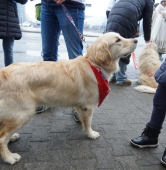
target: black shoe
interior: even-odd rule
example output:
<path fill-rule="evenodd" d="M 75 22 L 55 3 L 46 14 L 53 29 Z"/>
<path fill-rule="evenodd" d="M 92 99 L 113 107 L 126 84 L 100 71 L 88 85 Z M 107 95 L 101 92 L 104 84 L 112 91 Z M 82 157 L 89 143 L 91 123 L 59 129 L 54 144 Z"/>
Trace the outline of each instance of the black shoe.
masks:
<path fill-rule="evenodd" d="M 166 166 L 166 150 L 165 150 L 161 159 L 161 163 Z"/>
<path fill-rule="evenodd" d="M 79 118 L 78 113 L 74 110 L 76 109 L 72 109 L 73 115 L 75 116 L 73 116 L 75 121 L 78 123 L 82 123 L 81 122 Z"/>
<path fill-rule="evenodd" d="M 39 106 L 41 107 L 37 107 L 35 111 L 36 114 L 39 114 L 47 110 L 49 108 L 45 106 Z"/>
<path fill-rule="evenodd" d="M 158 145 L 158 139 L 151 139 L 144 134 L 143 135 L 136 138 L 130 140 L 131 145 L 135 147 L 141 148 L 150 147 L 157 147 Z"/>
<path fill-rule="evenodd" d="M 158 136 L 160 132 L 159 130 L 153 129 L 147 126 L 146 127 L 142 133 L 141 136 L 135 138 L 130 140 L 131 145 L 135 147 L 141 148 L 150 147 L 157 147 L 158 145 Z"/>

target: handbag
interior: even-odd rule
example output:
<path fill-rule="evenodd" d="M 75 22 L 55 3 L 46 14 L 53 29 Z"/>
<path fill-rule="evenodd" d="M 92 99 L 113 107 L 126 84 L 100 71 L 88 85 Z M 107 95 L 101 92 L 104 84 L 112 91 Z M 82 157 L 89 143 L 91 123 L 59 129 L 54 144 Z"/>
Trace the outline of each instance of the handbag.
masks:
<path fill-rule="evenodd" d="M 39 3 L 35 5 L 36 14 L 35 17 L 38 21 L 40 21 L 40 17 L 41 9 L 41 3 Z"/>
<path fill-rule="evenodd" d="M 137 22 L 137 27 L 135 35 L 135 37 L 139 37 L 140 35 L 140 22 Z"/>

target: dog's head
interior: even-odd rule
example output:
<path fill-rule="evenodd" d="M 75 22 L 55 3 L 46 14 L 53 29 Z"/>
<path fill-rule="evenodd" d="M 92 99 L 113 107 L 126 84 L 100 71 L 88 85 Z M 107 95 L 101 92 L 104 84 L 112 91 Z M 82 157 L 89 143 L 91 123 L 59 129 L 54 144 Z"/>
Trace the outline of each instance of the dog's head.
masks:
<path fill-rule="evenodd" d="M 144 48 L 145 50 L 148 49 L 154 49 L 152 50 L 157 51 L 157 46 L 154 42 L 150 42 L 150 43 L 145 44 Z"/>
<path fill-rule="evenodd" d="M 105 34 L 100 37 L 88 48 L 87 55 L 90 60 L 98 65 L 103 66 L 109 66 L 111 65 L 120 58 L 124 58 L 125 57 L 132 52 L 133 52 L 136 47 L 137 43 L 137 40 L 135 39 L 126 39 L 121 36 L 117 33 L 110 32 Z"/>

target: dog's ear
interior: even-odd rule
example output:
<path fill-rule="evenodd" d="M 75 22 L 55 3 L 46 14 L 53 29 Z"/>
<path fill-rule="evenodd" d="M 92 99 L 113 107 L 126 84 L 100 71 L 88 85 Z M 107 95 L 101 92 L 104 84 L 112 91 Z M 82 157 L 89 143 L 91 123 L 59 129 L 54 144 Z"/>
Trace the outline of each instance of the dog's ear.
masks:
<path fill-rule="evenodd" d="M 108 48 L 108 44 L 107 41 L 103 41 L 101 42 L 98 41 L 94 43 L 89 47 L 87 54 L 90 59 L 94 62 L 98 63 L 99 64 L 109 65 L 111 62 L 111 54 Z"/>

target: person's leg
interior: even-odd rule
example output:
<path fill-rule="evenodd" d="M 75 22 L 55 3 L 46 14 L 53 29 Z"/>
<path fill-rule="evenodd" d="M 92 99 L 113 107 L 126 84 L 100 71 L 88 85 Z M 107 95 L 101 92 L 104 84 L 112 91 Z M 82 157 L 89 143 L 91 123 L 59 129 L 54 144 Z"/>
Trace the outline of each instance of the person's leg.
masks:
<path fill-rule="evenodd" d="M 166 86 L 162 85 L 159 84 L 153 100 L 153 109 L 150 121 L 148 122 L 148 126 L 151 126 L 149 127 L 154 128 L 160 130 L 162 127 L 163 121 L 165 120 L 166 108 Z"/>
<path fill-rule="evenodd" d="M 3 43 L 1 44 L 3 44 L 4 56 L 4 60 L 5 66 L 7 66 L 13 63 L 13 51 L 14 41 L 14 37 L 7 37 L 3 39 Z"/>
<path fill-rule="evenodd" d="M 160 131 L 162 127 L 163 122 L 165 118 L 166 110 L 166 86 L 161 85 L 159 84 L 153 100 L 153 108 L 151 118 L 149 122 L 147 123 L 146 127 L 141 136 L 137 137 L 133 139 L 132 138 L 130 142 L 133 146 L 141 148 L 150 147 L 154 147 L 158 146 L 158 138 Z"/>
<path fill-rule="evenodd" d="M 65 12 L 63 11 L 62 7 L 58 7 L 60 8 L 56 8 L 56 15 L 59 21 L 60 27 L 62 31 L 65 41 L 68 53 L 69 59 L 73 59 L 80 55 L 83 55 L 83 45 L 81 40 L 77 32 L 75 27 L 74 26 L 67 17 Z M 71 15 L 75 25 L 80 32 L 82 34 L 83 34 L 84 20 L 84 10 L 80 10 L 67 7 L 69 8 L 67 8 L 70 14 Z M 76 112 L 74 108 L 73 107 L 74 120 L 78 123 L 80 123 L 79 116 L 78 118 L 78 113 Z"/>
<path fill-rule="evenodd" d="M 65 41 L 69 57 L 69 59 L 71 59 L 75 58 L 80 55 L 82 55 L 83 47 L 82 41 L 81 40 L 75 28 L 68 18 L 67 17 L 65 13 L 61 7 L 60 9 L 56 11 L 56 14 L 58 18 L 60 25 L 60 27 L 62 31 Z M 68 10 L 73 19 L 75 24 L 79 31 L 83 34 L 84 18 L 84 10 L 80 10 L 72 8 L 68 8 Z"/>
<path fill-rule="evenodd" d="M 58 20 L 55 14 L 55 8 L 53 7 L 49 7 L 42 4 L 41 9 L 41 28 L 42 44 L 42 48 L 43 60 L 46 61 L 57 61 L 58 57 L 58 46 L 59 42 L 58 42 L 60 34 L 60 28 Z"/>
<path fill-rule="evenodd" d="M 119 71 L 115 73 L 116 80 L 116 84 L 119 85 L 123 86 L 127 86 L 131 85 L 131 81 L 127 79 L 126 71 L 127 69 L 127 64 L 120 60 L 119 61 Z"/>
<path fill-rule="evenodd" d="M 56 16 L 55 15 L 54 11 L 54 7 L 49 7 L 42 4 L 41 9 L 41 27 L 42 45 L 42 56 L 44 61 L 57 61 L 58 59 L 58 47 L 59 43 L 60 29 L 58 20 Z M 40 106 L 35 109 L 36 114 L 39 114 L 47 110 L 49 108 L 46 106 Z"/>
<path fill-rule="evenodd" d="M 163 53 L 158 52 L 159 56 L 159 60 L 162 62 L 163 61 L 162 54 Z"/>

